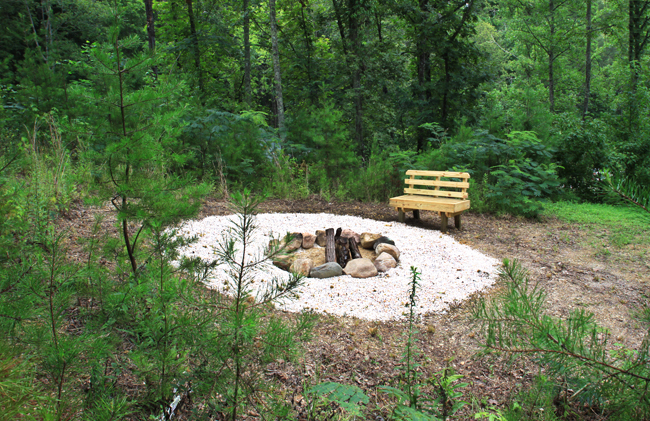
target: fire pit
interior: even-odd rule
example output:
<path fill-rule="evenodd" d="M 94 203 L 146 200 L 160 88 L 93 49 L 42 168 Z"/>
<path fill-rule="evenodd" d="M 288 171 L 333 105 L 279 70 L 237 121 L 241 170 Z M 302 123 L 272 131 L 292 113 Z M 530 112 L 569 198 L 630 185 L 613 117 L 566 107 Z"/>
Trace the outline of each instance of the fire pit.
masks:
<path fill-rule="evenodd" d="M 336 229 L 330 228 L 326 230 L 317 230 L 314 234 L 308 233 L 297 233 L 288 234 L 282 241 L 272 240 L 269 245 L 278 247 L 282 250 L 282 254 L 272 262 L 279 268 L 314 278 L 327 278 L 339 276 L 345 274 L 357 278 L 366 278 L 375 276 L 380 272 L 385 272 L 396 267 L 399 260 L 400 252 L 391 239 L 383 235 L 365 232 L 360 235 L 349 229 Z"/>

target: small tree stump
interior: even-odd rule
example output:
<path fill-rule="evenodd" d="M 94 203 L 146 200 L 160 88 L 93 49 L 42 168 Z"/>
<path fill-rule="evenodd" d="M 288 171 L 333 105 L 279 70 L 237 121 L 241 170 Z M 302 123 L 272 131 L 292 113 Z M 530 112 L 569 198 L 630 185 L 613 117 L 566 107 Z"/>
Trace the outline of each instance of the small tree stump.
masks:
<path fill-rule="evenodd" d="M 336 256 L 335 249 L 335 237 L 333 228 L 328 228 L 326 231 L 326 262 L 337 262 Z"/>
<path fill-rule="evenodd" d="M 352 237 L 351 236 L 348 240 L 349 248 L 352 259 L 362 258 L 361 254 L 360 254 L 356 240 Z"/>

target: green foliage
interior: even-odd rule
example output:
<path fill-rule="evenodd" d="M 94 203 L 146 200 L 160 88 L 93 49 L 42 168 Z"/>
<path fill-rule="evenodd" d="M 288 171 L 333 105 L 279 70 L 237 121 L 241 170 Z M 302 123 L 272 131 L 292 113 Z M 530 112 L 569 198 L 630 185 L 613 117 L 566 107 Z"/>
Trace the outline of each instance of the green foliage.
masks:
<path fill-rule="evenodd" d="M 513 403 L 503 412 L 501 420 L 526 420 L 553 421 L 569 418 L 572 414 L 567 412 L 570 408 L 558 399 L 559 395 L 562 391 L 560 386 L 546 375 L 539 374 L 535 377 L 533 385 L 519 392 L 514 399 Z M 560 404 L 560 409 L 555 406 Z"/>
<path fill-rule="evenodd" d="M 346 174 L 344 185 L 346 198 L 350 198 L 365 201 L 385 201 L 392 196 L 399 194 L 403 191 L 403 179 L 405 170 L 411 168 L 415 152 L 395 150 L 379 151 L 374 147 L 366 166 L 356 165 L 351 167 Z"/>
<path fill-rule="evenodd" d="M 281 150 L 277 152 L 277 159 L 276 164 L 269 168 L 270 176 L 267 181 L 271 185 L 266 187 L 266 191 L 269 191 L 274 197 L 296 199 L 305 199 L 310 193 L 310 184 L 314 185 L 315 191 L 325 192 L 329 190 L 329 180 L 326 175 L 322 172 L 322 167 L 309 167 L 304 160 L 300 165 L 295 159 L 285 155 L 284 151 Z"/>
<path fill-rule="evenodd" d="M 513 160 L 507 164 L 495 166 L 495 170 L 489 173 L 496 181 L 495 185 L 489 187 L 489 191 L 486 196 L 494 202 L 498 211 L 529 217 L 535 217 L 544 208 L 538 199 L 550 196 L 559 185 L 556 175 L 556 164 L 540 164 L 528 158 L 518 163 Z"/>
<path fill-rule="evenodd" d="M 206 184 L 194 184 L 192 177 L 170 173 L 173 168 L 184 165 L 189 156 L 178 138 L 181 130 L 179 98 L 181 89 L 160 77 L 156 79 L 150 70 L 156 64 L 148 52 L 142 52 L 142 42 L 134 35 L 122 41 L 120 19 L 124 10 L 117 7 L 115 13 L 116 22 L 109 32 L 109 44 L 101 45 L 92 44 L 88 51 L 88 65 L 94 80 L 77 84 L 75 92 L 93 113 L 88 116 L 105 115 L 109 118 L 94 121 L 95 142 L 90 154 L 105 168 L 98 183 L 105 199 L 110 200 L 116 211 L 133 276 L 137 276 L 140 258 L 139 247 L 140 233 L 145 235 L 154 230 L 161 230 L 195 214 L 200 204 L 199 199 L 210 191 Z M 129 224 L 139 224 L 134 238 L 129 231 Z"/>
<path fill-rule="evenodd" d="M 65 211 L 69 210 L 72 202 L 79 199 L 81 195 L 79 187 L 84 186 L 84 182 L 78 183 L 79 175 L 71 162 L 70 154 L 63 142 L 63 138 L 59 124 L 53 115 L 49 114 L 42 117 L 37 117 L 34 123 L 32 131 L 27 133 L 30 137 L 22 139 L 23 143 L 22 147 L 28 161 L 32 181 L 29 185 L 31 195 L 41 209 L 41 213 Z M 47 125 L 48 130 L 45 134 L 41 133 L 43 124 Z"/>
<path fill-rule="evenodd" d="M 205 110 L 203 115 L 185 117 L 187 124 L 183 129 L 182 140 L 192 148 L 192 155 L 185 164 L 186 169 L 182 172 L 188 172 L 202 179 L 218 178 L 222 177 L 230 186 L 251 186 L 262 187 L 258 174 L 263 173 L 270 168 L 277 141 L 272 131 L 265 122 L 263 113 L 245 112 L 238 114 L 215 110 Z M 220 193 L 227 194 L 227 189 Z"/>
<path fill-rule="evenodd" d="M 337 404 L 351 416 L 362 416 L 361 408 L 369 403 L 369 398 L 360 388 L 354 385 L 348 385 L 332 382 L 324 382 L 314 386 L 307 391 L 308 394 L 313 394 L 326 402 L 333 402 Z"/>
<path fill-rule="evenodd" d="M 564 180 L 566 194 L 574 195 L 583 200 L 592 201 L 600 200 L 599 176 L 605 168 L 620 168 L 622 163 L 621 154 L 617 153 L 607 133 L 608 127 L 601 121 L 590 119 L 584 122 L 580 122 L 567 116 L 562 116 L 554 141 L 557 145 L 554 160 L 559 164 L 558 171 L 558 176 Z"/>
<path fill-rule="evenodd" d="M 41 404 L 43 397 L 33 383 L 33 374 L 30 366 L 30 362 L 23 359 L 14 351 L 9 348 L 4 342 L 0 341 L 0 408 L 2 408 L 4 419 L 17 419 L 22 418 L 28 415 L 30 410 L 27 408 L 37 402 Z M 26 404 L 31 401 L 30 405 Z"/>
<path fill-rule="evenodd" d="M 648 338 L 644 340 L 638 349 L 628 349 L 619 344 L 610 345 L 608 332 L 596 324 L 592 314 L 582 309 L 572 311 L 566 320 L 547 315 L 545 304 L 546 294 L 539 286 L 531 283 L 526 272 L 519 263 L 505 260 L 501 276 L 506 285 L 504 293 L 489 301 L 485 299 L 480 300 L 474 309 L 474 318 L 485 335 L 486 349 L 517 355 L 521 354 L 534 355 L 548 371 L 550 378 L 562 379 L 564 390 L 571 389 L 571 395 L 564 395 L 565 401 L 574 400 L 596 407 L 609 414 L 609 419 L 644 419 L 650 412 L 650 404 L 644 390 L 650 379 L 646 362 L 648 358 Z M 647 307 L 637 314 L 637 322 L 647 325 L 649 321 Z"/>
<path fill-rule="evenodd" d="M 628 204 L 636 206 L 642 209 L 647 213 L 650 213 L 650 187 L 641 184 L 634 179 L 626 177 L 622 177 L 617 174 L 611 174 L 607 169 L 603 173 L 605 181 L 605 187 L 612 191 Z"/>
<path fill-rule="evenodd" d="M 433 168 L 468 171 L 472 176 L 472 185 L 477 187 L 478 201 L 478 210 L 513 214 L 534 217 L 543 209 L 539 199 L 552 197 L 557 194 L 560 183 L 557 174 L 558 167 L 552 160 L 553 149 L 542 143 L 533 132 L 513 131 L 507 135 L 507 140 L 500 139 L 484 131 L 477 131 L 468 141 L 458 137 L 457 143 L 451 141 L 446 143 L 438 150 L 433 150 L 418 157 L 416 168 L 429 169 Z M 470 190 L 470 197 L 473 198 L 474 190 Z"/>
<path fill-rule="evenodd" d="M 322 167 L 330 180 L 337 180 L 341 174 L 347 172 L 350 166 L 355 166 L 356 160 L 351 146 L 347 140 L 348 134 L 342 122 L 343 118 L 343 113 L 335 108 L 333 103 L 328 102 L 317 108 L 304 107 L 287 116 L 287 124 L 288 132 L 286 140 L 286 151 L 298 161 L 305 160 L 307 163 Z"/>

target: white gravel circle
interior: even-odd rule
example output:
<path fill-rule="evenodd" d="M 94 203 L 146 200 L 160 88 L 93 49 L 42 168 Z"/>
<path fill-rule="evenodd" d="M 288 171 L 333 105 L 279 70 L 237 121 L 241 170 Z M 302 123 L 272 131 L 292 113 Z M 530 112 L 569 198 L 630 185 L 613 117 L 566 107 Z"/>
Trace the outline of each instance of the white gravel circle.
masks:
<path fill-rule="evenodd" d="M 283 236 L 288 232 L 312 232 L 332 228 L 348 228 L 360 234 L 364 232 L 381 233 L 394 241 L 401 254 L 398 266 L 387 273 L 370 278 L 360 279 L 344 276 L 326 279 L 306 278 L 304 284 L 300 289 L 298 299 L 278 304 L 277 308 L 293 312 L 307 310 L 339 316 L 350 316 L 370 320 L 389 321 L 403 318 L 408 310 L 405 306 L 409 296 L 410 267 L 414 266 L 421 272 L 417 306 L 419 314 L 445 312 L 450 304 L 464 300 L 474 293 L 485 289 L 495 282 L 500 262 L 456 241 L 452 237 L 436 231 L 409 226 L 403 223 L 378 221 L 352 216 L 322 214 L 260 214 L 256 216 L 257 229 L 252 237 L 253 250 L 246 255 L 249 259 L 259 255 L 273 234 L 275 238 Z M 211 261 L 216 258 L 214 247 L 224 237 L 237 215 L 211 216 L 199 221 L 188 221 L 179 228 L 180 235 L 197 236 L 199 241 L 181 250 L 182 254 Z M 256 278 L 254 287 L 264 289 L 266 280 L 275 277 L 287 277 L 287 272 L 269 264 Z M 210 285 L 215 288 L 222 288 L 227 278 L 224 264 L 212 271 Z"/>

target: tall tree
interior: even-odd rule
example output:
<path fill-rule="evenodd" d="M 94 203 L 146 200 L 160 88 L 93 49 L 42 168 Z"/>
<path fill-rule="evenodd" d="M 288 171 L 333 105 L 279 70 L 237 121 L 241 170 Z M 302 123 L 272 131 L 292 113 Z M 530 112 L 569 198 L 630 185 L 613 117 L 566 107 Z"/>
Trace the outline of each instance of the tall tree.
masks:
<path fill-rule="evenodd" d="M 361 28 L 364 22 L 364 11 L 365 7 L 364 0 L 349 0 L 344 4 L 344 0 L 333 0 L 334 11 L 341 40 L 342 49 L 351 78 L 351 83 L 354 107 L 354 135 L 356 146 L 362 155 L 366 152 L 363 129 L 363 108 L 364 94 L 362 88 L 362 77 L 364 66 L 364 59 L 362 49 L 362 35 Z"/>
<path fill-rule="evenodd" d="M 148 46 L 151 52 L 155 51 L 155 28 L 154 24 L 155 20 L 155 17 L 153 9 L 153 0 L 144 0 L 147 28 Z"/>
<path fill-rule="evenodd" d="M 462 6 L 457 6 L 449 17 L 455 17 L 455 19 L 449 19 L 451 23 L 450 30 L 445 32 L 449 34 L 444 41 L 444 48 L 441 56 L 444 63 L 444 85 L 442 102 L 441 107 L 441 122 L 444 127 L 449 127 L 448 120 L 450 113 L 450 98 L 454 84 L 452 80 L 458 64 L 458 51 L 462 51 L 462 45 L 457 42 L 460 35 L 464 33 L 468 36 L 467 32 L 469 23 L 473 14 L 474 0 L 462 1 Z M 460 19 L 457 18 L 460 11 Z"/>
<path fill-rule="evenodd" d="M 429 109 L 428 105 L 431 99 L 431 65 L 430 61 L 431 51 L 431 47 L 429 37 L 430 32 L 428 23 L 430 22 L 429 18 L 430 14 L 429 5 L 429 0 L 419 0 L 419 13 L 416 19 L 416 49 L 417 71 L 417 78 L 420 104 L 425 106 L 425 109 Z M 417 150 L 422 151 L 424 147 L 428 134 L 427 130 L 422 127 L 418 127 Z"/>
<path fill-rule="evenodd" d="M 639 63 L 647 45 L 650 35 L 650 1 L 646 0 L 628 0 L 628 20 L 629 32 L 628 59 L 631 65 L 635 63 Z"/>
<path fill-rule="evenodd" d="M 250 0 L 243 0 L 243 19 L 244 53 L 244 103 L 250 108 L 252 105 L 251 70 L 251 56 L 250 33 Z"/>
<path fill-rule="evenodd" d="M 574 36 L 579 26 L 579 20 L 575 12 L 577 11 L 573 3 L 567 0 L 514 0 L 510 5 L 512 24 L 523 42 L 544 53 L 546 61 L 545 67 L 547 76 L 546 83 L 548 94 L 549 110 L 555 113 L 556 93 L 558 79 L 556 63 L 558 59 L 574 47 Z"/>
<path fill-rule="evenodd" d="M 407 33 L 415 46 L 414 54 L 417 82 L 414 87 L 413 100 L 417 130 L 417 151 L 423 150 L 430 135 L 429 130 L 422 125 L 436 122 L 447 128 L 453 126 L 451 116 L 459 109 L 455 105 L 463 102 L 466 111 L 472 101 L 465 96 L 474 94 L 480 80 L 476 78 L 476 66 L 468 64 L 479 57 L 471 39 L 475 17 L 474 1 L 460 0 L 451 1 L 433 0 L 406 0 L 401 3 L 397 13 L 406 17 L 409 24 Z"/>
<path fill-rule="evenodd" d="M 361 48 L 362 44 L 360 31 L 363 20 L 362 14 L 363 10 L 362 0 L 348 0 L 348 27 L 349 49 L 352 54 L 352 88 L 354 93 L 355 115 L 355 136 L 356 142 L 362 155 L 366 153 L 364 140 L 363 127 L 363 91 L 361 87 L 361 79 L 364 66 Z"/>
<path fill-rule="evenodd" d="M 191 41 L 193 49 L 194 59 L 195 64 L 198 78 L 198 82 L 200 95 L 203 97 L 205 88 L 204 83 L 203 77 L 203 73 L 201 68 L 201 64 L 199 42 L 197 33 L 195 16 L 193 8 L 193 0 L 186 0 L 187 6 L 188 17 L 190 26 L 190 31 Z"/>
<path fill-rule="evenodd" d="M 592 0 L 586 0 L 586 36 L 585 59 L 585 71 L 584 94 L 582 108 L 582 119 L 585 120 L 589 107 L 589 98 L 591 94 L 591 77 L 592 55 L 591 51 L 592 45 Z"/>
<path fill-rule="evenodd" d="M 650 1 L 646 0 L 628 0 L 628 32 L 629 36 L 628 49 L 628 60 L 630 68 L 630 94 L 628 110 L 629 114 L 628 123 L 628 130 L 631 133 L 637 129 L 639 116 L 637 98 L 639 79 L 639 71 L 641 60 L 644 54 L 650 35 Z"/>
<path fill-rule="evenodd" d="M 270 24 L 272 47 L 272 59 L 273 63 L 277 110 L 277 118 L 280 135 L 283 139 L 285 134 L 283 93 L 282 90 L 282 84 L 280 64 L 279 56 L 278 37 L 276 13 L 275 0 L 269 0 L 269 8 Z"/>

